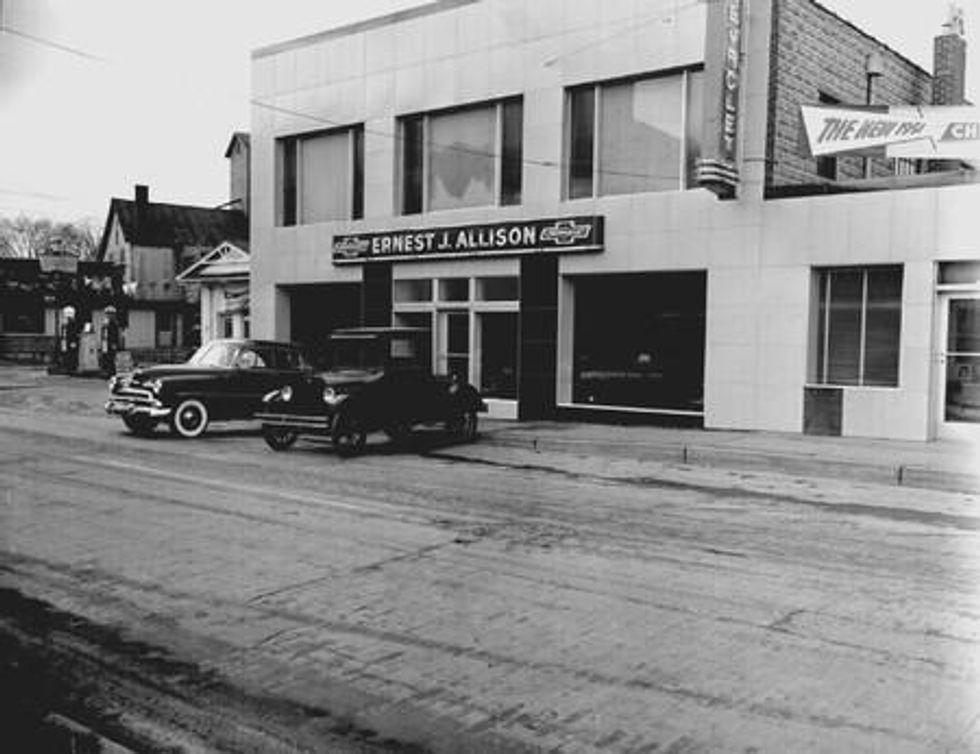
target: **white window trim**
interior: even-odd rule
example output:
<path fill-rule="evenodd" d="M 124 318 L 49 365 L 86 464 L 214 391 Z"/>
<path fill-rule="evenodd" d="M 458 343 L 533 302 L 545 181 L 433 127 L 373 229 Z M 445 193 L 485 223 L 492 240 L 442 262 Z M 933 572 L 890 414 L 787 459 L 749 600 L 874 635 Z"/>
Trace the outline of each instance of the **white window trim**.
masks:
<path fill-rule="evenodd" d="M 362 122 L 349 125 L 314 131 L 283 135 L 279 137 L 277 147 L 283 167 L 276 171 L 277 192 L 276 227 L 291 227 L 317 224 L 323 222 L 344 222 L 354 220 L 355 192 L 355 175 L 356 147 L 355 130 L 364 128 Z M 304 142 L 323 136 L 337 135 L 343 133 L 347 139 L 348 169 L 347 181 L 348 187 L 348 204 L 345 217 L 312 222 L 304 222 L 304 195 L 301 189 L 303 184 L 305 165 L 303 157 Z M 292 140 L 296 144 L 293 151 L 295 162 L 295 216 L 293 225 L 285 225 L 282 204 L 284 199 L 285 143 Z"/>
<path fill-rule="evenodd" d="M 563 136 L 562 185 L 561 195 L 563 201 L 593 200 L 616 194 L 604 194 L 600 192 L 600 180 L 602 169 L 600 162 L 600 149 L 602 130 L 602 115 L 605 99 L 602 95 L 603 88 L 621 83 L 614 81 L 597 82 L 591 85 L 570 87 L 565 90 L 564 110 L 565 114 Z M 591 88 L 593 95 L 592 189 L 591 195 L 571 198 L 570 194 L 571 168 L 571 141 L 572 137 L 571 118 L 572 113 L 571 98 L 572 91 L 580 91 Z M 685 69 L 680 72 L 681 82 L 681 110 L 679 164 L 678 168 L 679 184 L 675 190 L 683 191 L 698 187 L 697 183 L 689 184 L 687 171 L 688 135 L 689 116 L 688 105 L 690 86 L 690 78 L 696 69 Z M 669 74 L 665 76 L 642 76 L 631 80 L 634 82 L 673 77 Z M 665 192 L 634 192 L 638 193 L 667 193 Z"/>

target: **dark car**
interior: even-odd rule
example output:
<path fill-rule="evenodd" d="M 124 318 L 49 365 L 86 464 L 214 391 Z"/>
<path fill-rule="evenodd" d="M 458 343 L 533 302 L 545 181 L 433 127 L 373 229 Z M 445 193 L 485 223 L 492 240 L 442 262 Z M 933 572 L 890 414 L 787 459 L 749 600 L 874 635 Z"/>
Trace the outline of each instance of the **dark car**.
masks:
<path fill-rule="evenodd" d="M 290 344 L 259 340 L 221 339 L 202 345 L 185 364 L 152 366 L 116 376 L 109 380 L 109 399 L 105 407 L 109 414 L 120 416 L 128 429 L 139 436 L 151 433 L 160 422 L 167 421 L 175 434 L 192 439 L 203 434 L 211 420 L 249 420 L 262 405 L 262 398 L 270 391 L 303 374 L 312 374 L 312 368 L 300 347 Z"/>
<path fill-rule="evenodd" d="M 264 409 L 255 416 L 263 422 L 263 435 L 268 445 L 276 450 L 286 450 L 302 435 L 328 437 L 341 455 L 352 455 L 364 449 L 367 433 L 382 430 L 395 440 L 403 440 L 419 425 L 442 425 L 461 439 L 473 439 L 477 434 L 478 413 L 487 409 L 476 389 L 457 376 L 435 376 L 430 369 L 428 355 L 429 330 L 413 328 L 379 328 L 338 329 L 328 339 L 328 370 L 318 374 L 297 375 L 266 396 Z"/>

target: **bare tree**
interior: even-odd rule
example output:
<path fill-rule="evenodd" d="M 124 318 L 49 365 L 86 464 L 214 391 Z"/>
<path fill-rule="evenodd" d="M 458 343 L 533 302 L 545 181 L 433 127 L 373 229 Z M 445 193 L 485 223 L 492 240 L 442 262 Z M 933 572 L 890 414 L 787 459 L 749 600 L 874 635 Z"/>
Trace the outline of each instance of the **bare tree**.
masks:
<path fill-rule="evenodd" d="M 35 258 L 46 252 L 56 251 L 78 257 L 80 259 L 93 259 L 96 253 L 100 231 L 95 221 L 89 218 L 73 222 L 62 222 L 56 223 L 47 218 L 35 219 L 22 215 L 14 219 L 0 218 L 0 257 L 24 258 L 28 259 Z"/>

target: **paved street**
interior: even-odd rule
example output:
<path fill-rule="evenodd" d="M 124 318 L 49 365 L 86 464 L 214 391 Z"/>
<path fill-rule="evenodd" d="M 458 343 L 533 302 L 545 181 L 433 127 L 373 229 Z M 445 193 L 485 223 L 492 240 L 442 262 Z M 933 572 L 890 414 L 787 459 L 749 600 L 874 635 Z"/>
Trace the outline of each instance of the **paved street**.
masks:
<path fill-rule="evenodd" d="M 374 436 L 364 457 L 341 461 L 328 447 L 304 442 L 286 454 L 269 451 L 251 427 L 222 427 L 200 440 L 137 439 L 100 411 L 101 383 L 38 380 L 0 389 L 0 584 L 24 611 L 43 608 L 85 624 L 90 643 L 106 637 L 168 662 L 167 689 L 201 693 L 197 711 L 237 698 L 238 714 L 270 737 L 267 750 L 333 750 L 346 730 L 354 744 L 385 750 L 621 752 L 969 752 L 980 748 L 980 497 L 960 492 L 625 457 L 612 458 L 488 443 L 455 447 L 430 434 L 403 452 Z M 189 750 L 216 744 L 197 728 L 180 737 L 181 716 L 174 712 L 170 724 Z"/>

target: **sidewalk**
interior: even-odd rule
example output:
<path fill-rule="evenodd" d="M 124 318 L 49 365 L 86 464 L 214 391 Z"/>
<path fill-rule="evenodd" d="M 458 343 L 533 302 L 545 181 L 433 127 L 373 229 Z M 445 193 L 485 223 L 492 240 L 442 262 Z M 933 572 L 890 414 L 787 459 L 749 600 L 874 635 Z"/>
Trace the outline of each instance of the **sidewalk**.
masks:
<path fill-rule="evenodd" d="M 774 472 L 783 474 L 823 477 L 972 493 L 980 492 L 980 447 L 966 442 L 947 441 L 919 442 L 814 436 L 792 433 L 706 430 L 539 421 L 518 423 L 486 419 L 481 424 L 481 442 L 526 449 L 540 453 L 563 453 L 589 457 L 602 457 Z"/>
<path fill-rule="evenodd" d="M 711 430 L 553 421 L 514 422 L 481 418 L 481 444 L 529 450 L 543 460 L 545 455 L 555 453 L 592 458 L 606 458 L 773 472 L 790 475 L 825 477 L 920 488 L 975 493 L 980 492 L 980 446 L 953 441 L 920 442 L 814 436 L 792 433 Z M 43 367 L 0 363 L 0 392 L 21 389 L 42 389 L 55 393 L 42 404 L 63 403 L 71 410 L 88 401 L 100 410 L 105 393 L 105 379 L 48 374 Z"/>

